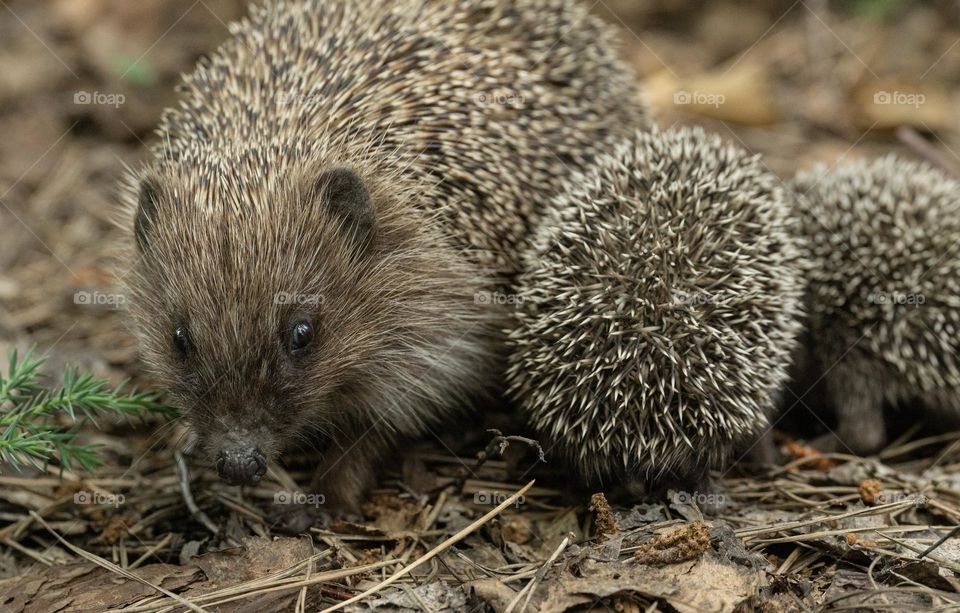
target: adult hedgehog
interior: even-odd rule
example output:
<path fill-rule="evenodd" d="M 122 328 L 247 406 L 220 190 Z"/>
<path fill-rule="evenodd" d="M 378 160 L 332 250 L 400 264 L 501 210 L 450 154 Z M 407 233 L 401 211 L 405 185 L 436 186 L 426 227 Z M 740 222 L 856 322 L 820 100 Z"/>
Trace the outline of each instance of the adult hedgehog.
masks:
<path fill-rule="evenodd" d="M 597 159 L 594 169 L 572 177 L 565 192 L 552 201 L 525 259 L 527 267 L 519 279 L 519 300 L 508 373 L 512 394 L 549 447 L 587 481 L 603 484 L 626 483 L 631 494 L 654 493 L 665 487 L 706 488 L 708 468 L 721 466 L 738 446 L 749 442 L 765 428 L 783 384 L 800 325 L 802 285 L 799 254 L 789 230 L 784 190 L 757 158 L 698 129 L 640 132 Z"/>
<path fill-rule="evenodd" d="M 355 507 L 373 475 L 373 464 L 398 437 L 411 436 L 495 384 L 501 320 L 496 301 L 477 299 L 514 271 L 539 203 L 551 197 L 571 168 L 582 168 L 618 134 L 645 123 L 627 72 L 611 51 L 611 31 L 572 0 L 403 0 L 279 1 L 232 27 L 233 37 L 186 79 L 179 105 L 163 114 L 153 162 L 131 177 L 127 226 L 131 231 L 129 291 L 145 360 L 181 407 L 223 478 L 234 483 L 255 483 L 285 447 L 318 436 L 322 459 L 311 487 L 334 506 Z"/>
<path fill-rule="evenodd" d="M 888 441 L 882 412 L 885 405 L 904 407 L 914 403 L 957 420 L 960 409 L 960 260 L 957 253 L 960 230 L 960 184 L 932 167 L 890 155 L 874 161 L 845 164 L 829 172 L 822 167 L 799 174 L 795 180 L 797 225 L 811 266 L 808 280 L 810 373 L 806 377 L 823 381 L 827 404 L 838 413 L 836 436 L 827 447 L 867 454 L 878 450 Z"/>

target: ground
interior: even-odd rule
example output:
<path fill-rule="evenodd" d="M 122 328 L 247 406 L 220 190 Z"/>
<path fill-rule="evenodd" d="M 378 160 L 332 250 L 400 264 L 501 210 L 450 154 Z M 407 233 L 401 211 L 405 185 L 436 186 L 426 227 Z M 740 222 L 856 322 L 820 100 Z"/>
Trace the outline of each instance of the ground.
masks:
<path fill-rule="evenodd" d="M 180 491 L 171 443 L 180 436 L 178 424 L 116 425 L 83 434 L 103 446 L 107 464 L 95 473 L 0 469 L 0 610 L 264 610 L 325 608 L 372 591 L 352 609 L 449 610 L 785 611 L 818 609 L 943 610 L 959 607 L 960 540 L 949 539 L 924 559 L 919 555 L 960 519 L 960 432 L 930 432 L 910 418 L 896 442 L 875 457 L 815 456 L 796 437 L 816 432 L 778 432 L 782 448 L 793 461 L 772 471 L 738 464 L 715 478 L 724 485 L 708 500 L 678 492 L 655 504 L 613 508 L 599 492 L 570 492 L 558 468 L 517 441 L 502 456 L 493 435 L 480 427 L 463 437 L 434 438 L 406 451 L 383 477 L 363 516 L 311 530 L 311 538 L 278 536 L 269 519 L 275 496 L 307 473 L 296 461 L 274 470 L 260 486 L 243 490 L 222 485 L 211 470 L 192 465 L 192 489 L 209 522 L 190 515 Z M 122 168 L 142 160 L 162 108 L 173 101 L 178 76 L 228 35 L 226 24 L 245 13 L 238 0 L 0 0 L 0 348 L 38 346 L 53 378 L 71 363 L 114 381 L 130 377 L 147 387 L 121 308 L 115 306 L 110 270 L 118 232 L 111 222 Z M 960 8 L 955 1 L 911 2 L 905 0 L 777 1 L 599 0 L 592 9 L 620 28 L 627 58 L 663 126 L 697 123 L 758 154 L 785 181 L 799 168 L 895 151 L 960 174 Z M 817 423 L 801 401 L 791 421 Z M 704 517 L 699 509 L 720 502 L 719 515 Z M 492 423 L 511 435 L 510 421 Z"/>

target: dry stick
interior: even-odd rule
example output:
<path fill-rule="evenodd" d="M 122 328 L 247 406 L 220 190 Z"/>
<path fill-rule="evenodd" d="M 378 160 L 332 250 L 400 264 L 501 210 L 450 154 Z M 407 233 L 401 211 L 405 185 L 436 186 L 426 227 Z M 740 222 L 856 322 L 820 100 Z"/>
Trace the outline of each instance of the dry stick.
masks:
<path fill-rule="evenodd" d="M 477 460 L 472 469 L 463 472 L 460 478 L 455 481 L 457 491 L 462 493 L 468 478 L 470 474 L 476 475 L 479 470 L 488 460 L 495 451 L 501 457 L 512 442 L 522 443 L 537 450 L 538 456 L 538 461 L 545 462 L 545 453 L 542 447 L 538 441 L 526 437 L 513 435 L 505 436 L 499 429 L 489 429 L 486 431 L 494 436 L 484 450 L 480 451 L 477 455 Z"/>
<path fill-rule="evenodd" d="M 163 538 L 157 543 L 148 549 L 136 560 L 127 568 L 130 570 L 135 569 L 150 557 L 156 553 L 156 552 L 165 547 L 172 541 L 173 533 L 168 532 L 164 538 Z"/>
<path fill-rule="evenodd" d="M 262 588 L 248 593 L 240 594 L 208 603 L 209 607 L 274 592 L 309 586 L 320 583 L 347 577 L 394 564 L 396 560 L 385 560 L 383 561 L 360 567 L 354 567 L 337 571 L 331 571 L 319 574 L 310 579 L 303 580 L 296 583 L 285 585 Z M 168 608 L 163 611 L 173 610 Z"/>
<path fill-rule="evenodd" d="M 301 590 L 296 603 L 296 613 L 305 613 L 305 607 L 308 587 L 304 586 Z M 309 580 L 314 566 L 313 562 L 308 562 L 306 566 L 306 573 L 305 580 Z M 312 538 L 308 536 L 308 544 L 312 549 Z"/>
<path fill-rule="evenodd" d="M 180 604 L 197 613 L 206 613 L 205 610 L 180 596 L 148 581 L 127 570 L 120 567 L 96 555 L 86 551 L 70 543 L 53 530 L 39 514 L 31 510 L 30 513 L 33 518 L 42 525 L 59 541 L 66 547 L 81 557 L 102 567 L 114 573 L 136 581 L 152 588 L 175 600 Z"/>
<path fill-rule="evenodd" d="M 227 587 L 209 591 L 195 597 L 194 602 L 200 604 L 207 604 L 206 601 L 223 596 L 235 594 L 239 590 L 255 590 L 265 586 L 287 585 L 299 581 L 293 575 L 299 572 L 300 567 L 311 564 L 316 560 L 326 555 L 330 551 L 327 551 L 305 558 L 285 568 L 265 576 Z M 168 607 L 163 602 L 163 596 L 159 595 L 142 599 L 123 609 L 124 613 L 135 613 L 156 610 L 158 606 Z"/>
<path fill-rule="evenodd" d="M 520 608 L 520 611 L 526 611 L 533 594 L 540 582 L 549 570 L 554 562 L 568 545 L 574 535 L 568 533 L 561 543 L 539 570 L 536 573 L 533 578 L 513 599 L 507 607 L 504 613 L 512 613 L 522 597 L 526 596 L 523 603 Z"/>
<path fill-rule="evenodd" d="M 192 517 L 217 536 L 220 531 L 219 527 L 210 519 L 208 515 L 197 506 L 190 490 L 189 475 L 184 455 L 181 449 L 178 447 L 174 449 L 174 455 L 177 472 L 178 480 L 182 497 Z"/>
<path fill-rule="evenodd" d="M 331 613 L 363 599 L 377 592 L 396 581 L 424 563 L 428 561 L 449 547 L 463 539 L 479 528 L 513 503 L 533 486 L 536 480 L 531 480 L 522 488 L 499 505 L 483 516 L 441 543 L 426 554 L 380 583 L 362 593 L 325 610 L 320 613 Z"/>
<path fill-rule="evenodd" d="M 47 566 L 53 566 L 54 562 L 50 560 L 45 556 L 34 551 L 26 547 L 15 541 L 5 538 L 0 538 L 0 543 L 18 551 L 23 554 L 28 556 Z"/>
<path fill-rule="evenodd" d="M 953 431 L 947 433 L 914 440 L 895 447 L 891 446 L 877 455 L 878 459 L 882 461 L 888 460 L 905 454 L 922 447 L 949 441 L 960 439 L 960 432 Z"/>
<path fill-rule="evenodd" d="M 34 521 L 31 516 L 27 515 L 20 520 L 0 530 L 0 538 L 9 538 L 12 542 L 21 538 Z M 37 510 L 42 516 L 47 515 L 58 509 L 65 504 L 74 500 L 72 494 L 66 495 Z"/>
<path fill-rule="evenodd" d="M 828 521 L 834 521 L 862 515 L 871 515 L 902 510 L 915 506 L 914 501 L 909 500 L 898 502 L 875 506 L 835 515 L 825 515 L 805 520 L 784 523 L 771 526 L 739 530 L 734 531 L 737 537 L 743 539 L 755 539 L 766 533 L 774 533 Z"/>
<path fill-rule="evenodd" d="M 925 139 L 914 129 L 906 126 L 902 126 L 896 130 L 897 137 L 905 144 L 932 164 L 955 178 L 960 178 L 960 166 L 948 157 L 940 150 Z"/>
<path fill-rule="evenodd" d="M 960 533 L 960 525 L 958 525 L 934 543 L 921 553 L 919 554 L 918 559 L 922 559 L 926 557 L 935 550 L 941 546 L 944 542 Z"/>
<path fill-rule="evenodd" d="M 957 525 L 925 550 L 919 554 L 918 559 L 922 560 L 948 540 L 960 534 L 960 525 Z M 933 499 L 927 500 L 927 508 L 932 507 L 937 509 L 946 514 L 956 516 L 957 512 L 952 508 L 940 503 Z"/>
<path fill-rule="evenodd" d="M 427 516 L 423 526 L 423 531 L 429 530 L 436 520 L 446 503 L 448 496 L 447 490 L 440 491 L 440 493 L 435 504 Z"/>
<path fill-rule="evenodd" d="M 877 532 L 878 535 L 894 543 L 915 553 L 920 553 L 919 548 L 915 547 L 911 544 L 900 539 L 897 539 L 881 532 Z M 952 571 L 955 573 L 960 572 L 960 565 L 956 564 L 949 560 L 938 557 L 931 557 L 931 560 L 939 565 Z"/>

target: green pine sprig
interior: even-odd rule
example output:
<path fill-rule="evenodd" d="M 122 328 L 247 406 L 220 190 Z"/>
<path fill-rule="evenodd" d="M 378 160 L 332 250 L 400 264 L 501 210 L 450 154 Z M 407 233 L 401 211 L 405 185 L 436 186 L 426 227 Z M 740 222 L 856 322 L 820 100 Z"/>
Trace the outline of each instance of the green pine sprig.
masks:
<path fill-rule="evenodd" d="M 42 469 L 53 461 L 62 469 L 71 469 L 76 465 L 91 471 L 102 464 L 97 445 L 76 443 L 75 438 L 79 430 L 87 424 L 98 426 L 97 417 L 107 415 L 143 419 L 149 414 L 176 416 L 175 409 L 162 404 L 155 393 L 139 392 L 134 387 L 126 391 L 127 381 L 111 389 L 107 382 L 71 368 L 66 370 L 62 386 L 51 388 L 44 385 L 44 378 L 39 369 L 45 359 L 35 357 L 31 348 L 21 358 L 14 349 L 8 355 L 7 374 L 0 373 L 0 463 L 18 469 L 27 464 Z"/>

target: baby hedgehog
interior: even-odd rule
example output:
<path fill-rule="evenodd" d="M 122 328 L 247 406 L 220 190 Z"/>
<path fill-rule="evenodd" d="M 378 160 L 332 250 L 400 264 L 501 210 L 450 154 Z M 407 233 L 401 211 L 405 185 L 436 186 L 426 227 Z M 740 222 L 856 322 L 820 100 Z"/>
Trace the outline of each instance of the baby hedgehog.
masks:
<path fill-rule="evenodd" d="M 838 413 L 837 438 L 830 446 L 859 453 L 875 452 L 887 442 L 882 407 L 917 402 L 932 410 L 957 415 L 960 410 L 960 258 L 960 184 L 927 165 L 906 161 L 891 155 L 875 161 L 851 163 L 828 173 L 823 167 L 799 174 L 794 181 L 797 226 L 810 264 L 808 298 L 811 374 L 823 380 L 827 404 Z"/>
<path fill-rule="evenodd" d="M 499 365 L 505 358 L 502 332 L 505 307 L 480 297 L 515 270 L 538 204 L 558 191 L 568 167 L 582 168 L 609 143 L 646 121 L 627 69 L 615 58 L 611 30 L 574 0 L 276 0 L 230 28 L 234 36 L 186 78 L 179 104 L 164 114 L 152 162 L 131 176 L 125 224 L 130 233 L 129 293 L 145 360 L 179 406 L 224 480 L 255 484 L 281 452 L 300 442 L 317 447 L 319 464 L 310 489 L 325 496 L 329 508 L 355 509 L 377 463 L 397 438 L 419 435 L 457 408 L 465 408 L 498 383 Z"/>
<path fill-rule="evenodd" d="M 525 258 L 508 372 L 511 392 L 542 437 L 589 483 L 626 482 L 631 493 L 654 493 L 667 486 L 708 487 L 707 469 L 720 466 L 735 448 L 756 436 L 768 423 L 768 414 L 784 381 L 800 325 L 802 283 L 796 264 L 797 250 L 788 231 L 785 196 L 777 178 L 765 171 L 759 159 L 695 128 L 638 133 L 598 159 L 590 171 L 573 176 L 564 192 L 552 202 Z"/>

